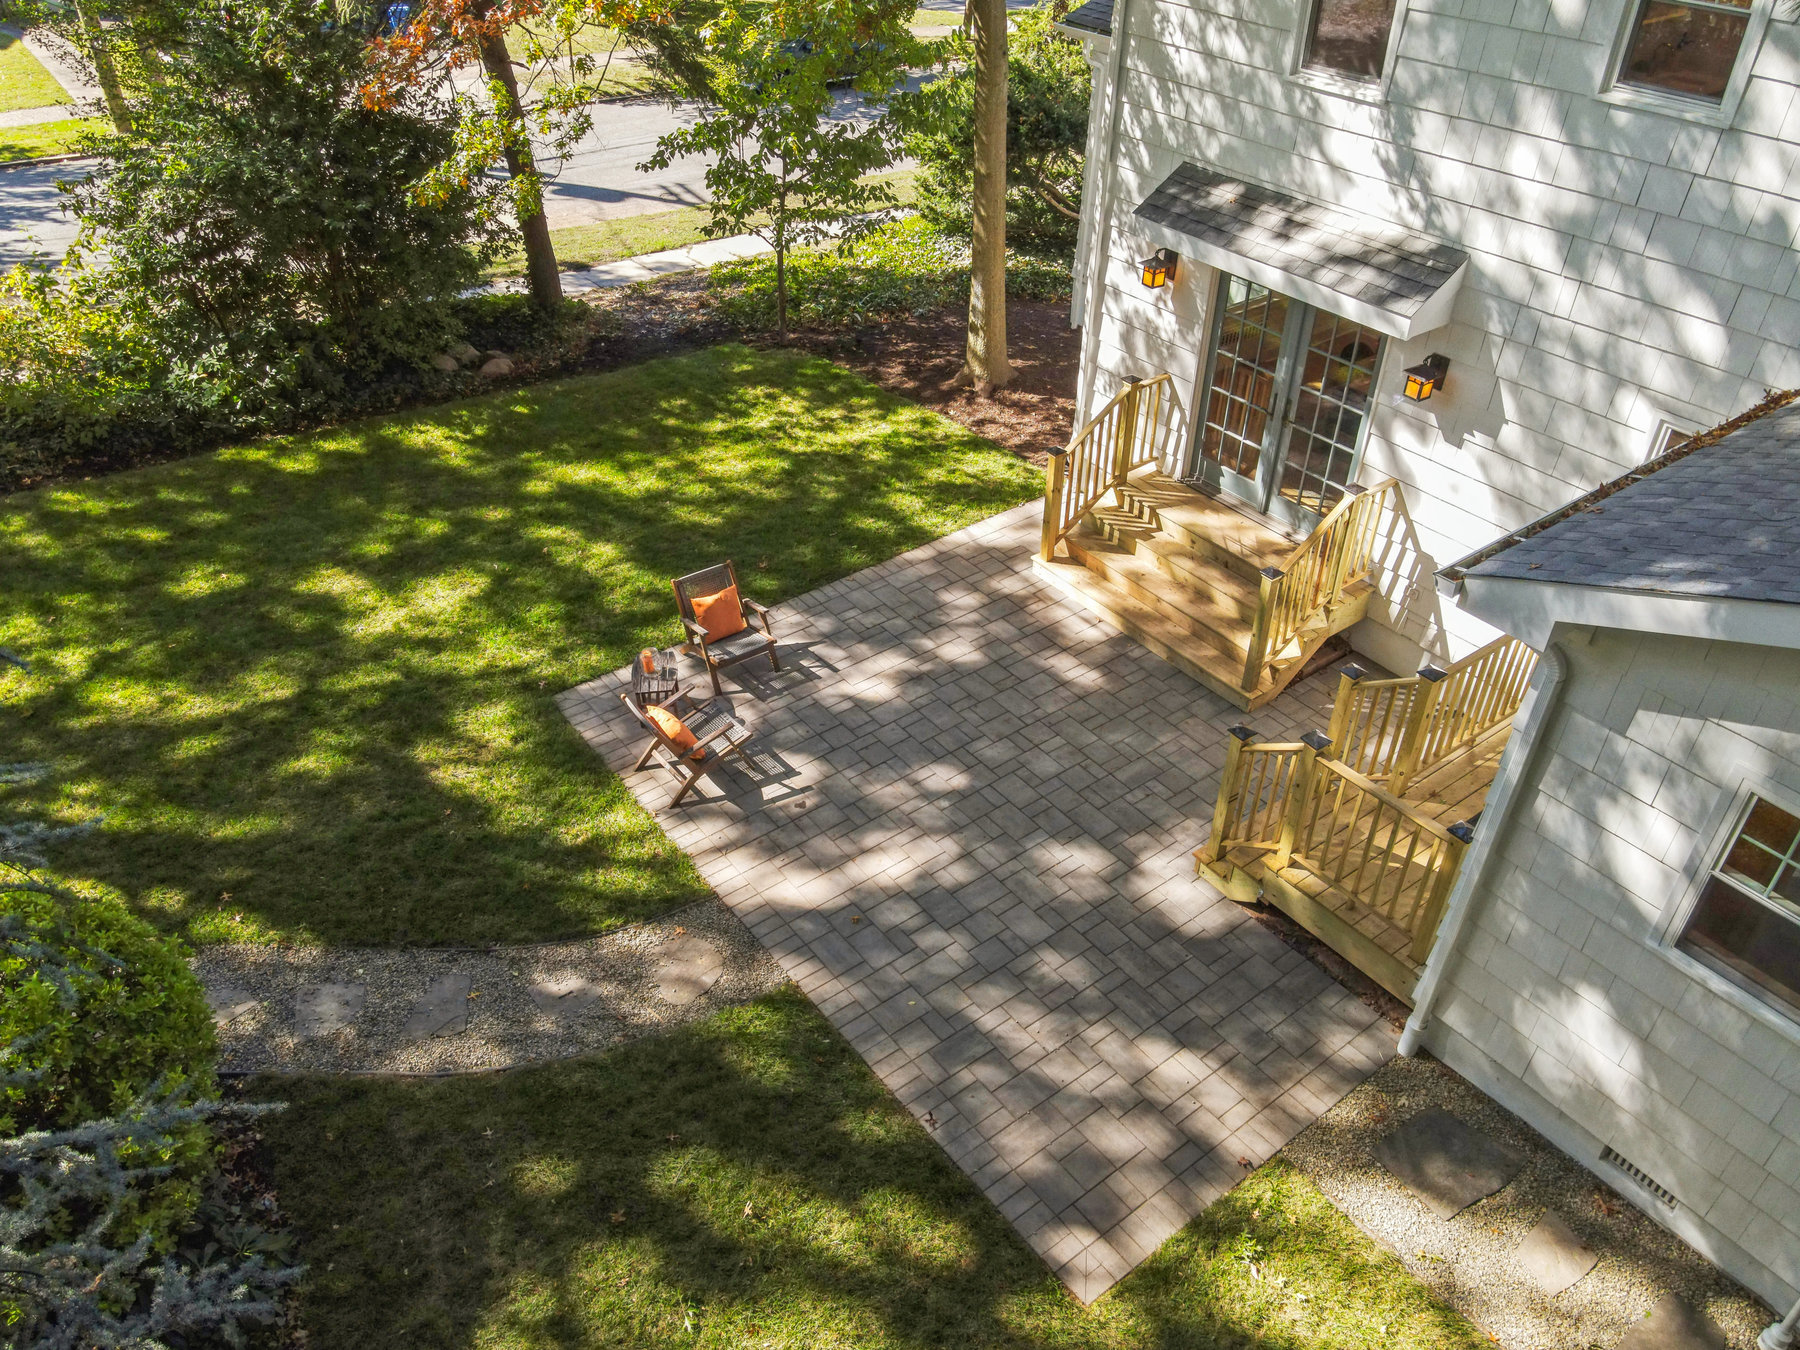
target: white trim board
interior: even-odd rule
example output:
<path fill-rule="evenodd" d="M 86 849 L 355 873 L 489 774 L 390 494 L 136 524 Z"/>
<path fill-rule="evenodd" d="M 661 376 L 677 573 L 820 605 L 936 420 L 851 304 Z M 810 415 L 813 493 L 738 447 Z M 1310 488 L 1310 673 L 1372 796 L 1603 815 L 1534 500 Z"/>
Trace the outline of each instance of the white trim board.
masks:
<path fill-rule="evenodd" d="M 1458 603 L 1463 609 L 1542 651 L 1557 623 L 1800 650 L 1800 605 L 1773 601 L 1642 592 L 1569 583 L 1469 574 L 1461 579 Z"/>

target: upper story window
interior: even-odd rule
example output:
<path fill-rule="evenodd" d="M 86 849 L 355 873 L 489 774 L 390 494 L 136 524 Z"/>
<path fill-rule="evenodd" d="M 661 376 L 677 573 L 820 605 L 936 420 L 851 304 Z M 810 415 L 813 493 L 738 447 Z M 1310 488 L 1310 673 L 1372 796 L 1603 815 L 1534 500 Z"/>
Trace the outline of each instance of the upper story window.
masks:
<path fill-rule="evenodd" d="M 1698 902 L 1680 937 L 1680 946 L 1712 966 L 1783 1003 L 1791 1013 L 1800 1013 L 1800 818 L 1762 798 L 1753 798 L 1725 853 L 1704 884 Z"/>
<path fill-rule="evenodd" d="M 1324 70 L 1359 79 L 1376 80 L 1384 74 L 1397 0 L 1315 0 L 1307 33 L 1302 66 L 1307 69 Z"/>
<path fill-rule="evenodd" d="M 1618 76 L 1618 82 L 1720 104 L 1724 100 L 1750 25 L 1752 0 L 1691 0 L 1687 3 L 1670 3 L 1666 0 L 1642 0 L 1628 36 Z"/>

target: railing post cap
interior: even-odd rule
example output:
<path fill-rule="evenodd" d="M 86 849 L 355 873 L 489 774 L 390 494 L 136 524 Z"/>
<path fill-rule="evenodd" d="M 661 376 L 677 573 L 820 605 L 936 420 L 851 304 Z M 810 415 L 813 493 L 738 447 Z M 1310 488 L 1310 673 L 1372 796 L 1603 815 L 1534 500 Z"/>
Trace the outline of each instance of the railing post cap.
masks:
<path fill-rule="evenodd" d="M 1368 671 L 1356 663 L 1350 663 L 1340 669 L 1340 675 L 1354 682 L 1359 682 L 1367 677 Z"/>
<path fill-rule="evenodd" d="M 1369 491 L 1366 486 L 1355 484 L 1351 484 L 1346 486 L 1343 490 L 1347 496 L 1359 496 Z"/>
<path fill-rule="evenodd" d="M 1070 447 L 1065 445 L 1063 446 L 1056 446 L 1048 448 L 1046 453 L 1053 458 L 1065 455 L 1070 452 Z"/>
<path fill-rule="evenodd" d="M 1260 575 L 1264 578 L 1272 581 L 1281 579 L 1286 575 L 1283 569 L 1271 566 L 1260 569 Z"/>
<path fill-rule="evenodd" d="M 1429 682 L 1434 683 L 1447 678 L 1449 672 L 1428 664 L 1418 669 L 1418 677 Z"/>
<path fill-rule="evenodd" d="M 1252 727 L 1240 724 L 1229 728 L 1229 734 L 1242 742 L 1248 742 L 1256 738 L 1258 734 Z"/>
<path fill-rule="evenodd" d="M 1312 730 L 1302 735 L 1301 740 L 1304 744 L 1316 751 L 1323 752 L 1331 748 L 1333 742 L 1330 736 L 1316 730 Z"/>
<path fill-rule="evenodd" d="M 1474 822 L 1465 820 L 1449 827 L 1447 832 L 1464 844 L 1472 843 L 1475 833 Z"/>

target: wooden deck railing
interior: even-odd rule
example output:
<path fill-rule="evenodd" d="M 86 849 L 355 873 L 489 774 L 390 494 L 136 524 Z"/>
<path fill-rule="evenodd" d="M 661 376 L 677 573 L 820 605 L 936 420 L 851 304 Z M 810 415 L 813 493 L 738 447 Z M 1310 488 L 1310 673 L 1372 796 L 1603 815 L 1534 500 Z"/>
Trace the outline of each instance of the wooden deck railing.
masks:
<path fill-rule="evenodd" d="M 1538 654 L 1516 638 L 1502 637 L 1443 670 L 1428 666 L 1411 678 L 1368 681 L 1354 665 L 1341 676 L 1329 732 L 1332 758 L 1400 796 L 1408 784 L 1491 729 L 1511 719 L 1521 706 Z"/>
<path fill-rule="evenodd" d="M 1199 856 L 1215 863 L 1234 847 L 1249 845 L 1265 851 L 1265 866 L 1277 871 L 1296 865 L 1387 919 L 1411 937 L 1411 960 L 1421 963 L 1429 950 L 1472 831 L 1466 825 L 1446 828 L 1348 765 L 1324 754 L 1333 747 L 1329 737 L 1312 732 L 1299 743 L 1252 743 L 1252 730 L 1233 728 L 1210 839 Z"/>
<path fill-rule="evenodd" d="M 1052 560 L 1058 543 L 1109 493 L 1118 492 L 1131 472 L 1153 464 L 1173 473 L 1176 467 L 1171 457 L 1176 449 L 1174 387 L 1173 377 L 1165 372 L 1145 381 L 1129 381 L 1098 414 L 1074 435 L 1066 449 L 1052 453 L 1046 472 L 1046 498 L 1041 548 L 1043 559 Z"/>
<path fill-rule="evenodd" d="M 1258 610 L 1246 657 L 1243 688 L 1255 689 L 1266 670 L 1311 623 L 1314 616 L 1340 602 L 1347 588 L 1369 575 L 1385 512 L 1397 496 L 1398 483 L 1390 477 L 1368 488 L 1353 487 L 1307 539 L 1295 549 L 1281 568 L 1263 569 Z"/>

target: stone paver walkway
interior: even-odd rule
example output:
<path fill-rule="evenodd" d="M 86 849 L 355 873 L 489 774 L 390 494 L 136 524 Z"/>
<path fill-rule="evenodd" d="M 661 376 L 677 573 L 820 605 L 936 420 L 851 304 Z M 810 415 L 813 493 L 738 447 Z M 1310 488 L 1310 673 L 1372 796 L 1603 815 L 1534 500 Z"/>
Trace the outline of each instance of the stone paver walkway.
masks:
<path fill-rule="evenodd" d="M 748 771 L 714 774 L 700 799 L 669 811 L 670 774 L 630 771 L 641 744 L 617 699 L 622 671 L 566 692 L 559 701 L 573 724 L 651 809 L 728 904 L 1075 1293 L 1089 1302 L 1393 1054 L 1394 1037 L 1378 1016 L 1194 875 L 1192 857 L 1210 818 L 1227 729 L 1243 716 L 1181 673 L 1072 605 L 1028 568 L 1041 514 L 1033 503 L 823 588 L 774 611 L 785 671 L 746 665 L 727 673 L 729 698 L 757 730 L 762 751 Z M 1319 725 L 1336 678 L 1326 674 L 1249 719 L 1264 734 L 1284 738 Z"/>

